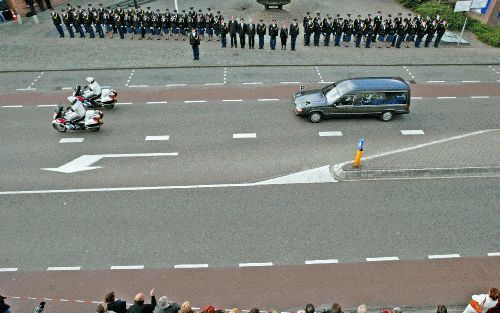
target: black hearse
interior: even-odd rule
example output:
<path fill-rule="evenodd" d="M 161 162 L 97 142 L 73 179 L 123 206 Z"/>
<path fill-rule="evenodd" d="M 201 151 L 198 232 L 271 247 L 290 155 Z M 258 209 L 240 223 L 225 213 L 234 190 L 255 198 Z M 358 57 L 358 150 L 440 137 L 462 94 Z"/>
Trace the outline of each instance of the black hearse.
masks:
<path fill-rule="evenodd" d="M 379 116 L 381 120 L 386 122 L 391 120 L 395 114 L 405 114 L 409 113 L 410 101 L 410 87 L 402 78 L 380 77 L 366 77 L 341 80 L 318 90 L 308 90 L 295 93 L 292 99 L 292 108 L 296 115 L 307 117 L 311 122 L 316 123 L 327 117 L 340 116 L 373 115 Z"/>

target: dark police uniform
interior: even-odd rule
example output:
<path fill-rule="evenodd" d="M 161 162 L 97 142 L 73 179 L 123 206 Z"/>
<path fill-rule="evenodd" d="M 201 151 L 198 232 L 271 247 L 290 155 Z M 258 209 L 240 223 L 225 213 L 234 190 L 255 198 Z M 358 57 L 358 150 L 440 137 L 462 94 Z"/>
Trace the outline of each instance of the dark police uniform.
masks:
<path fill-rule="evenodd" d="M 236 35 L 238 32 L 238 23 L 236 20 L 232 19 L 233 20 L 230 20 L 228 24 L 230 36 L 231 44 L 231 48 L 235 47 L 236 49 L 237 47 L 237 40 Z"/>
<path fill-rule="evenodd" d="M 51 14 L 52 19 L 53 23 L 57 30 L 60 36 L 60 38 L 64 38 L 64 32 L 62 26 L 62 20 L 60 16 L 56 11 L 52 11 Z"/>
<path fill-rule="evenodd" d="M 296 19 L 292 19 L 295 21 L 290 25 L 290 30 L 291 46 L 291 50 L 294 51 L 295 51 L 296 41 L 296 39 L 299 34 L 300 33 L 298 24 L 296 21 Z"/>
<path fill-rule="evenodd" d="M 255 39 L 256 29 L 256 25 L 253 23 L 249 23 L 248 25 L 247 23 L 247 28 L 246 33 L 248 37 L 249 49 L 254 49 Z"/>
<path fill-rule="evenodd" d="M 67 12 L 66 13 L 64 9 L 62 9 L 62 20 L 66 27 L 70 36 L 70 38 L 74 38 L 73 25 L 73 19 L 71 13 Z"/>
<path fill-rule="evenodd" d="M 433 38 L 436 31 L 435 25 L 433 22 L 429 22 L 426 29 L 426 33 L 427 35 L 424 46 L 427 47 L 428 47 Z"/>
<path fill-rule="evenodd" d="M 322 29 L 322 22 L 319 16 L 319 14 L 313 21 L 313 29 L 314 33 L 313 40 L 314 46 L 319 46 L 319 42 Z"/>
<path fill-rule="evenodd" d="M 343 26 L 343 40 L 345 47 L 348 47 L 352 37 L 353 29 L 352 21 L 350 18 L 346 18 L 344 21 Z"/>
<path fill-rule="evenodd" d="M 304 46 L 310 46 L 310 42 L 311 36 L 314 31 L 314 27 L 313 22 L 312 20 L 309 20 L 306 24 L 304 28 Z"/>
<path fill-rule="evenodd" d="M 200 37 L 198 33 L 196 31 L 194 35 L 193 35 L 192 31 L 189 35 L 189 39 L 193 52 L 193 56 L 194 60 L 199 60 L 199 53 Z"/>
<path fill-rule="evenodd" d="M 226 48 L 227 42 L 227 35 L 229 32 L 229 28 L 227 24 L 222 20 L 219 28 L 222 48 Z"/>
<path fill-rule="evenodd" d="M 286 50 L 286 46 L 289 32 L 287 28 L 286 27 L 282 27 L 280 30 L 281 48 L 282 50 Z"/>
<path fill-rule="evenodd" d="M 436 38 L 434 42 L 434 47 L 437 48 L 438 48 L 440 42 L 443 35 L 445 34 L 446 30 L 446 21 L 442 21 L 437 25 L 436 30 L 436 34 L 437 34 Z"/>
<path fill-rule="evenodd" d="M 333 23 L 331 19 L 331 17 L 329 17 L 323 21 L 323 32 L 324 42 L 324 46 L 329 46 L 330 40 L 331 35 L 333 31 Z"/>
<path fill-rule="evenodd" d="M 266 26 L 263 22 L 263 20 L 260 20 L 260 24 L 257 25 L 257 32 L 259 43 L 259 49 L 263 49 L 264 47 L 264 36 L 266 35 L 267 31 Z"/>
<path fill-rule="evenodd" d="M 269 27 L 270 44 L 271 50 L 275 50 L 276 42 L 276 38 L 278 35 L 279 30 L 278 29 L 278 25 L 277 25 L 275 20 L 273 20 L 274 24 L 271 24 Z"/>
<path fill-rule="evenodd" d="M 366 37 L 365 42 L 365 46 L 366 48 L 370 48 L 371 43 L 373 34 L 373 27 L 371 23 L 371 22 L 368 21 L 364 26 L 363 32 Z"/>

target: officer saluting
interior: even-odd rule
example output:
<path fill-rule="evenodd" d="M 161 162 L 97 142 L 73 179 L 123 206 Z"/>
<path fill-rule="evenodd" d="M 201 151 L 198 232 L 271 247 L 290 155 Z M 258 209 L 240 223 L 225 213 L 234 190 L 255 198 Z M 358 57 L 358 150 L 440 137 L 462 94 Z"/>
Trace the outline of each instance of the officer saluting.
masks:
<path fill-rule="evenodd" d="M 266 26 L 266 24 L 264 24 L 262 18 L 257 26 L 257 33 L 259 41 L 259 49 L 263 49 L 264 47 L 264 36 L 265 36 L 267 31 Z"/>
<path fill-rule="evenodd" d="M 299 28 L 296 17 L 295 19 L 294 17 L 293 22 L 290 26 L 290 30 L 291 46 L 291 51 L 295 51 L 296 41 L 296 39 L 299 34 Z"/>

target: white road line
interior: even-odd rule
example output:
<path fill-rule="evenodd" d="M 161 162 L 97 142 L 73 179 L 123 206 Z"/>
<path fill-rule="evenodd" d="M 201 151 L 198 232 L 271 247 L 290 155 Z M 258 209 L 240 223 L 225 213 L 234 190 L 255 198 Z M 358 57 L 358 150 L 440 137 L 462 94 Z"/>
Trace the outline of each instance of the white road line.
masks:
<path fill-rule="evenodd" d="M 141 88 L 148 87 L 148 85 L 130 85 L 127 87 L 132 88 Z"/>
<path fill-rule="evenodd" d="M 385 261 L 395 261 L 399 260 L 399 258 L 395 256 L 391 257 L 380 257 L 370 258 L 366 258 L 366 261 L 370 262 Z"/>
<path fill-rule="evenodd" d="M 63 87 L 60 89 L 65 90 L 71 90 L 74 88 L 72 87 Z"/>
<path fill-rule="evenodd" d="M 317 83 L 322 84 L 331 84 L 335 82 L 327 81 L 321 81 Z"/>
<path fill-rule="evenodd" d="M 236 133 L 234 134 L 233 135 L 233 139 L 238 139 L 253 138 L 257 138 L 256 133 Z"/>
<path fill-rule="evenodd" d="M 454 97 L 448 97 L 450 96 L 446 97 L 437 97 L 437 99 L 456 99 L 456 97 L 452 96 Z"/>
<path fill-rule="evenodd" d="M 342 132 L 340 131 L 328 131 L 326 132 L 320 132 L 318 133 L 320 137 L 324 137 L 337 136 L 342 136 Z"/>
<path fill-rule="evenodd" d="M 148 101 L 150 102 L 145 102 L 148 104 L 167 104 L 167 101 Z"/>
<path fill-rule="evenodd" d="M 244 83 L 241 84 L 245 85 L 259 85 L 263 83 L 261 82 L 248 82 Z"/>
<path fill-rule="evenodd" d="M 32 88 L 28 87 L 29 88 L 18 88 L 15 90 L 20 91 L 32 91 L 36 90 L 36 88 Z"/>
<path fill-rule="evenodd" d="M 224 85 L 224 83 L 206 83 L 203 85 L 209 86 Z"/>
<path fill-rule="evenodd" d="M 44 298 L 45 301 L 51 301 L 54 299 L 50 298 Z"/>
<path fill-rule="evenodd" d="M 24 106 L 22 105 L 3 105 L 2 108 L 21 108 Z"/>
<path fill-rule="evenodd" d="M 115 104 L 119 105 L 130 105 L 133 103 L 129 102 L 119 102 Z"/>
<path fill-rule="evenodd" d="M 411 97 L 411 100 L 420 100 L 424 98 L 421 97 Z"/>
<path fill-rule="evenodd" d="M 85 303 L 85 301 L 81 300 L 74 300 L 74 302 L 81 303 Z"/>
<path fill-rule="evenodd" d="M 336 259 L 329 259 L 325 260 L 309 260 L 305 261 L 305 264 L 311 265 L 314 264 L 333 264 L 338 263 L 338 260 Z"/>
<path fill-rule="evenodd" d="M 21 297 L 17 296 L 13 296 L 10 298 L 15 299 L 21 299 Z"/>
<path fill-rule="evenodd" d="M 445 255 L 429 255 L 428 258 L 431 259 L 439 259 L 454 258 L 458 258 L 461 256 L 458 254 L 447 254 Z"/>
<path fill-rule="evenodd" d="M 128 266 L 111 266 L 110 270 L 120 270 L 137 269 L 144 269 L 144 265 L 130 265 Z"/>
<path fill-rule="evenodd" d="M 427 81 L 427 83 L 443 83 L 446 81 L 437 80 L 435 81 Z"/>
<path fill-rule="evenodd" d="M 462 83 L 480 83 L 480 81 L 478 80 L 469 80 L 471 81 L 464 80 L 466 81 L 462 81 Z"/>
<path fill-rule="evenodd" d="M 266 101 L 279 101 L 279 99 L 273 99 L 275 98 L 271 99 L 257 99 L 257 101 L 265 102 Z"/>
<path fill-rule="evenodd" d="M 77 271 L 81 270 L 81 267 L 49 267 L 48 266 L 47 271 Z"/>
<path fill-rule="evenodd" d="M 186 100 L 188 101 L 184 101 L 184 103 L 205 103 L 208 101 L 204 100 Z"/>
<path fill-rule="evenodd" d="M 422 130 L 401 130 L 401 134 L 404 135 L 425 135 L 424 131 Z"/>
<path fill-rule="evenodd" d="M 14 272 L 18 271 L 18 268 L 0 268 L 0 272 Z"/>
<path fill-rule="evenodd" d="M 487 99 L 490 97 L 488 96 L 471 96 L 472 99 Z"/>
<path fill-rule="evenodd" d="M 182 86 L 186 86 L 186 84 L 168 84 L 164 86 L 169 87 L 175 87 Z"/>
<path fill-rule="evenodd" d="M 226 99 L 221 101 L 225 102 L 241 102 L 244 100 L 242 99 Z"/>
<path fill-rule="evenodd" d="M 59 105 L 55 104 L 50 104 L 46 105 L 37 105 L 37 107 L 56 107 Z"/>
<path fill-rule="evenodd" d="M 147 141 L 164 141 L 169 140 L 169 135 L 164 135 L 166 136 L 146 136 L 145 139 Z"/>
<path fill-rule="evenodd" d="M 174 266 L 175 269 L 183 269 L 200 268 L 208 268 L 208 264 L 179 264 Z"/>
<path fill-rule="evenodd" d="M 500 256 L 500 252 L 491 252 L 493 253 L 488 253 L 488 256 Z"/>
<path fill-rule="evenodd" d="M 263 263 L 239 263 L 239 267 L 258 267 L 273 266 L 273 263 L 271 262 L 265 262 Z"/>
<path fill-rule="evenodd" d="M 60 139 L 59 143 L 80 143 L 84 141 L 84 138 L 64 138 Z"/>
<path fill-rule="evenodd" d="M 290 82 L 284 81 L 286 82 L 279 82 L 282 84 L 300 84 L 300 82 Z"/>
<path fill-rule="evenodd" d="M 59 299 L 60 302 L 69 302 L 69 300 L 65 299 Z"/>

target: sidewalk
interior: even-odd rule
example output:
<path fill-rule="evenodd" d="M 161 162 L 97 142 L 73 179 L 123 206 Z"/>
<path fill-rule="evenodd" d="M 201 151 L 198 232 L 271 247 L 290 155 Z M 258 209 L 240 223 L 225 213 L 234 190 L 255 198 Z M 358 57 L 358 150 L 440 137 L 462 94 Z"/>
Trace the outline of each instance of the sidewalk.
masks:
<path fill-rule="evenodd" d="M 193 62 L 191 49 L 187 41 L 145 40 L 140 41 L 126 39 L 122 40 L 117 36 L 112 39 L 68 38 L 59 39 L 48 12 L 39 13 L 40 24 L 36 25 L 31 18 L 23 17 L 23 24 L 11 23 L 0 26 L 0 53 L 6 61 L 0 63 L 0 71 L 16 71 L 23 70 L 42 71 L 47 70 L 139 68 L 189 67 L 202 66 L 309 65 L 411 65 L 434 64 L 500 64 L 500 54 L 498 49 L 487 47 L 468 33 L 465 38 L 470 42 L 470 46 L 458 48 L 444 45 L 440 48 L 378 49 L 374 46 L 370 49 L 362 48 L 356 49 L 351 41 L 351 47 L 304 47 L 302 41 L 302 28 L 297 44 L 297 51 L 269 50 L 267 35 L 265 50 L 231 49 L 222 49 L 217 41 L 201 43 L 201 62 Z M 313 8 L 323 14 L 350 13 L 354 16 L 358 14 L 376 13 L 378 6 L 388 13 L 408 12 L 393 0 L 387 0 L 375 3 L 354 0 L 347 11 L 345 6 L 336 1 L 327 2 L 315 0 L 308 5 L 295 1 L 285 11 L 278 13 L 274 11 L 265 12 L 255 1 L 245 0 L 220 1 L 214 10 L 221 10 L 226 19 L 232 15 L 244 16 L 247 21 L 250 16 L 256 21 L 262 17 L 268 24 L 271 18 L 278 18 L 280 24 L 289 23 L 292 17 L 296 17 L 300 24 L 305 11 Z M 204 10 L 214 4 L 210 0 L 197 1 L 178 1 L 187 11 L 191 5 Z M 168 0 L 167 3 L 154 2 L 144 5 L 163 10 L 167 7 L 175 9 L 174 0 Z M 86 6 L 87 1 L 77 0 L 70 3 Z M 56 7 L 59 11 L 65 4 Z M 103 0 L 104 5 L 112 4 Z M 95 6 L 99 2 L 93 1 Z"/>
<path fill-rule="evenodd" d="M 352 162 L 334 165 L 330 169 L 336 178 L 342 180 L 369 179 L 406 178 L 441 177 L 469 177 L 473 176 L 500 177 L 500 130 L 492 130 L 490 131 L 481 131 L 444 139 L 429 143 L 377 155 L 366 155 L 362 160 L 360 169 L 353 168 Z"/>

